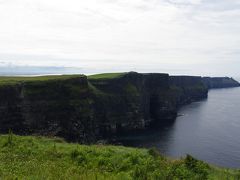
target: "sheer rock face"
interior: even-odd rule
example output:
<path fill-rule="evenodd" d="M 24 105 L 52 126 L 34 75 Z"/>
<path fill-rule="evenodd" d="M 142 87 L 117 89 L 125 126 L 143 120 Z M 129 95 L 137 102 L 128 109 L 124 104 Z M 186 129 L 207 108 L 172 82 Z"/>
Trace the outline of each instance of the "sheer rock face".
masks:
<path fill-rule="evenodd" d="M 240 85 L 240 83 L 233 79 L 234 78 L 224 77 L 212 77 L 214 78 L 208 77 L 203 77 L 203 82 L 209 89 L 216 88 L 222 88 L 235 87 L 239 87 Z"/>
<path fill-rule="evenodd" d="M 110 132 L 114 132 L 124 130 L 139 129 L 143 129 L 156 119 L 155 117 L 158 115 L 159 119 L 164 119 L 165 114 L 170 112 L 172 108 L 170 103 L 168 103 L 168 99 L 165 98 L 163 93 L 168 92 L 169 88 L 169 76 L 166 74 L 141 74 L 132 72 L 124 75 L 118 78 L 110 79 L 104 79 L 90 80 L 90 82 L 98 91 L 94 99 L 94 108 L 96 112 L 96 119 L 101 121 L 103 128 L 98 128 L 104 130 L 104 133 Z"/>
<path fill-rule="evenodd" d="M 202 82 L 202 77 L 198 76 L 171 76 L 170 79 L 170 84 L 173 90 L 174 89 L 176 91 L 177 97 L 176 95 L 177 106 L 180 106 L 186 104 L 203 99 L 203 98 L 207 98 L 208 90 L 207 86 Z"/>
<path fill-rule="evenodd" d="M 84 76 L 61 80 L 23 82 L 13 85 L 8 85 L 0 86 L 0 133 L 7 133 L 9 129 L 18 134 L 35 134 L 57 136 L 63 137 L 71 141 L 90 142 L 94 142 L 99 139 L 109 137 L 113 133 L 138 129 L 143 129 L 154 123 L 170 121 L 176 118 L 178 106 L 185 104 L 207 97 L 208 90 L 201 77 L 183 76 L 170 76 L 167 74 L 143 74 L 132 72 L 123 74 L 119 77 L 111 78 L 88 79 Z"/>
<path fill-rule="evenodd" d="M 14 85 L 5 85 L 0 88 L 0 133 L 7 133 L 11 129 L 14 133 L 21 134 L 35 134 L 57 136 L 66 137 L 64 138 L 74 140 L 79 139 L 88 140 L 88 137 L 94 137 L 93 134 L 94 125 L 92 115 L 93 109 L 92 111 L 91 105 L 88 99 L 90 95 L 88 85 L 87 77 L 81 77 L 65 80 L 57 80 L 41 81 L 25 82 Z"/>

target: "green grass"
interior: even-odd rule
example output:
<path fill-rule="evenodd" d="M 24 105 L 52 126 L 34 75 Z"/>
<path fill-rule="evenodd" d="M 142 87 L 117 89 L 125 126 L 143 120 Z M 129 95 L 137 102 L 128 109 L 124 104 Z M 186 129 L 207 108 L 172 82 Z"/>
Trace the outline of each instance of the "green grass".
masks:
<path fill-rule="evenodd" d="M 40 137 L 24 136 L 16 136 L 11 134 L 0 136 L 0 179 L 74 179 L 90 180 L 95 179 L 119 179 L 123 180 L 132 179 L 186 179 L 239 179 L 240 171 L 223 169 L 212 167 L 205 163 L 197 160 L 188 155 L 185 159 L 176 160 L 171 160 L 166 158 L 159 154 L 156 150 L 152 149 L 148 150 L 144 149 L 128 148 L 120 146 L 94 145 L 83 145 L 66 143 L 60 138 L 51 139 Z"/>
<path fill-rule="evenodd" d="M 102 74 L 89 75 L 88 78 L 88 79 L 92 80 L 91 79 L 93 80 L 98 79 L 109 79 L 118 78 L 124 75 L 125 74 L 127 73 L 104 73 Z"/>
<path fill-rule="evenodd" d="M 83 75 L 50 75 L 48 76 L 31 76 L 27 77 L 21 76 L 0 76 L 0 85 L 16 84 L 24 82 L 28 82 L 43 81 L 60 80 L 65 80 L 78 77 L 83 77 Z"/>

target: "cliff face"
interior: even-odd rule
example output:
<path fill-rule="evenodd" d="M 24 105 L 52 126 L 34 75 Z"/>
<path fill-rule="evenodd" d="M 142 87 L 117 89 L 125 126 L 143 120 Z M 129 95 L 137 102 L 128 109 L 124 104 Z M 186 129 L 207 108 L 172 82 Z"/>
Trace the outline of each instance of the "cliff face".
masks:
<path fill-rule="evenodd" d="M 65 76 L 51 77 L 37 78 L 10 80 L 7 78 L 0 79 L 0 133 L 7 133 L 9 129 L 18 134 L 36 134 L 58 136 L 71 140 L 85 142 L 93 142 L 100 138 L 108 137 L 113 133 L 138 129 L 143 129 L 154 123 L 161 122 L 165 122 L 174 119 L 177 114 L 177 110 L 179 106 L 207 97 L 208 90 L 201 77 L 183 76 L 170 76 L 167 74 L 143 74 L 132 72 L 131 73 L 109 74 L 86 77 L 87 76 L 77 76 L 63 77 Z"/>
<path fill-rule="evenodd" d="M 203 99 L 203 98 L 207 98 L 208 90 L 207 86 L 202 82 L 202 77 L 198 76 L 171 76 L 170 79 L 170 84 L 172 89 L 176 92 L 176 96 L 175 98 L 177 102 L 177 106 L 180 106 L 186 104 Z"/>
<path fill-rule="evenodd" d="M 18 134 L 30 134 L 53 135 L 64 137 L 71 140 L 80 139 L 86 140 L 88 137 L 92 137 L 94 123 L 92 121 L 92 110 L 89 98 L 90 97 L 87 78 L 85 77 L 79 77 L 60 80 L 55 80 L 22 82 L 10 85 L 1 85 L 0 90 L 0 133 L 7 133 L 9 129 Z"/>
<path fill-rule="evenodd" d="M 161 120 L 165 118 L 169 118 L 168 114 L 172 114 L 172 105 L 164 95 L 169 89 L 169 76 L 166 74 L 141 74 L 133 72 L 132 73 L 124 74 L 117 78 L 110 79 L 106 78 L 101 79 L 88 79 L 94 89 L 94 108 L 96 116 L 96 120 L 101 121 L 99 124 L 101 124 L 102 128 L 105 132 L 115 132 L 123 130 L 137 129 L 141 129 L 146 127 L 154 120 Z M 175 116 L 175 110 L 174 113 Z"/>
<path fill-rule="evenodd" d="M 209 89 L 214 88 L 223 88 L 234 87 L 238 87 L 240 86 L 239 82 L 238 82 L 232 78 L 226 77 L 212 77 L 214 78 L 208 77 L 203 77 L 203 82 Z"/>

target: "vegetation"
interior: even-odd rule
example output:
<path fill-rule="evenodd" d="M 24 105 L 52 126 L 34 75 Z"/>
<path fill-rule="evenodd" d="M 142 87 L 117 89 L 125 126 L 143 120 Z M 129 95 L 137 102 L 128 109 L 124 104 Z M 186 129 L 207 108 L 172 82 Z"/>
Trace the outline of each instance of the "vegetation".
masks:
<path fill-rule="evenodd" d="M 42 81 L 59 80 L 65 80 L 78 77 L 82 77 L 84 75 L 51 75 L 47 76 L 30 76 L 26 77 L 22 76 L 0 76 L 0 85 L 12 84 L 16 84 L 24 82 L 29 82 Z"/>
<path fill-rule="evenodd" d="M 236 170 L 229 170 L 212 167 L 205 163 L 195 159 L 188 154 L 186 158 L 178 160 L 170 160 L 162 156 L 159 152 L 154 149 L 142 149 L 128 148 L 120 146 L 92 145 L 83 145 L 66 143 L 61 138 L 49 139 L 41 137 L 37 137 L 27 136 L 25 137 L 13 135 L 10 131 L 9 135 L 4 135 L 0 136 L 0 179 L 81 179 L 85 180 L 92 179 L 144 179 L 218 179 L 240 179 L 240 172 Z"/>
<path fill-rule="evenodd" d="M 91 80 L 100 79 L 109 79 L 118 78 L 124 75 L 125 74 L 127 73 L 104 73 L 102 74 L 97 74 L 88 76 L 88 79 L 93 79 Z"/>

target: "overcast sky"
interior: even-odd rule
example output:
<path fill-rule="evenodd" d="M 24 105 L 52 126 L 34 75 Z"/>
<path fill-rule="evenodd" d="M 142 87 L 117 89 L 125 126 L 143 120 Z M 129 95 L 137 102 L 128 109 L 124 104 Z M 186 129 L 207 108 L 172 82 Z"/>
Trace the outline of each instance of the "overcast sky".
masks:
<path fill-rule="evenodd" d="M 100 71 L 124 71 L 159 72 L 168 72 L 172 74 L 187 74 L 221 76 L 240 76 L 240 0 L 235 0 L 0 0 L 0 66 L 11 66 L 15 65 L 28 66 L 55 66 L 78 67 Z"/>

